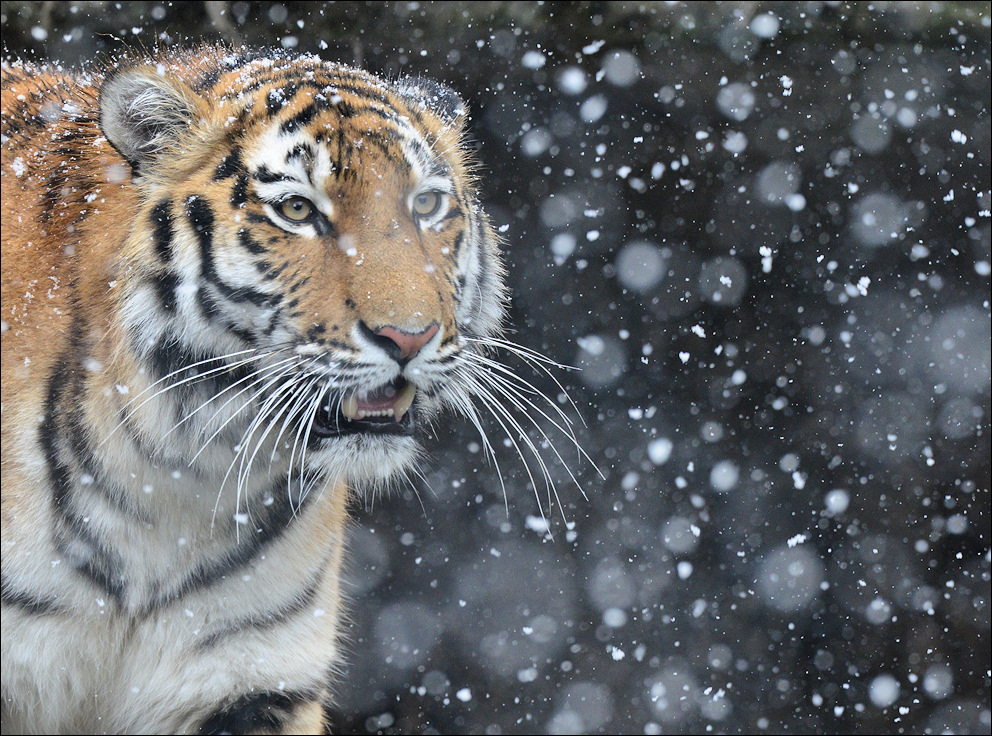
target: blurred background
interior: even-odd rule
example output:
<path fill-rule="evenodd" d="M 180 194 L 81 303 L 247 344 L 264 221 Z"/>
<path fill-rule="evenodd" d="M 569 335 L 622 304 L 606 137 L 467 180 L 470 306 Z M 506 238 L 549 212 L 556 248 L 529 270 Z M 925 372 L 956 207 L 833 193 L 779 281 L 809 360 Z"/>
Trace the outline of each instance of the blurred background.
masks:
<path fill-rule="evenodd" d="M 495 420 L 485 426 L 499 454 L 496 472 L 471 425 L 456 420 L 436 429 L 424 483 L 357 504 L 351 546 L 348 661 L 331 716 L 336 733 L 989 733 L 991 728 L 990 594 L 990 2 L 533 3 L 3 2 L 4 55 L 80 64 L 122 48 L 212 40 L 296 49 L 387 75 L 424 74 L 449 84 L 470 103 L 484 201 L 505 241 L 513 298 L 511 339 L 579 370 L 552 369 L 575 404 L 574 410 L 553 380 L 507 354 L 502 357 L 571 416 L 586 460 L 544 416 L 522 420 L 555 482 L 560 500 L 549 500 L 539 461 L 525 450 L 523 462 Z"/>

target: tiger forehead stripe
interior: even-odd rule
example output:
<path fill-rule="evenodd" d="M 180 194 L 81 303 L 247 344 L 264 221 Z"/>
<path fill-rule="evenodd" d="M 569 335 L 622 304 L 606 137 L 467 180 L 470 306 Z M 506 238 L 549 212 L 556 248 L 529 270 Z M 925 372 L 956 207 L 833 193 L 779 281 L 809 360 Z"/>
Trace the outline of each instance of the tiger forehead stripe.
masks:
<path fill-rule="evenodd" d="M 422 182 L 430 178 L 451 178 L 451 167 L 429 141 L 430 131 L 424 130 L 408 115 L 409 107 L 399 108 L 400 100 L 392 100 L 383 95 L 374 94 L 372 104 L 367 98 L 356 99 L 360 90 L 353 85 L 324 84 L 324 80 L 307 79 L 302 83 L 290 81 L 278 87 L 262 88 L 260 94 L 265 97 L 267 110 L 271 110 L 273 100 L 279 100 L 281 106 L 273 117 L 280 138 L 266 136 L 264 162 L 253 174 L 255 179 L 263 183 L 294 181 L 306 182 L 317 189 L 329 174 L 340 175 L 349 167 L 341 149 L 340 131 L 347 120 L 361 130 L 359 141 L 380 149 L 386 156 L 401 155 L 411 169 L 415 181 Z M 314 144 L 323 142 L 337 130 L 338 160 L 328 170 L 316 161 L 327 148 Z M 272 160 L 283 162 L 278 171 L 273 170 Z M 453 187 L 449 185 L 441 188 L 449 192 Z"/>

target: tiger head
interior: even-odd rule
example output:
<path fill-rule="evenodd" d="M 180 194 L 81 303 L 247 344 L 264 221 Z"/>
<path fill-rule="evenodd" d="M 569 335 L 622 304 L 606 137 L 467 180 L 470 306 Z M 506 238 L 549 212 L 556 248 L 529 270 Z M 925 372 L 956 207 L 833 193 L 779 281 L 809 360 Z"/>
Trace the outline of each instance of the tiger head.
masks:
<path fill-rule="evenodd" d="M 304 56 L 250 57 L 219 50 L 205 52 L 197 62 L 122 65 L 106 77 L 100 91 L 100 127 L 127 166 L 138 209 L 122 260 L 131 274 L 119 297 L 119 327 L 164 375 L 182 376 L 189 365 L 220 361 L 231 368 L 228 397 L 241 396 L 285 447 L 304 448 L 308 467 L 339 472 L 354 484 L 375 484 L 408 468 L 418 453 L 415 426 L 446 406 L 468 414 L 476 390 L 468 357 L 482 360 L 483 345 L 499 331 L 507 302 L 496 236 L 478 202 L 470 158 L 464 140 L 465 105 L 453 91 L 421 78 L 388 83 L 366 72 Z"/>

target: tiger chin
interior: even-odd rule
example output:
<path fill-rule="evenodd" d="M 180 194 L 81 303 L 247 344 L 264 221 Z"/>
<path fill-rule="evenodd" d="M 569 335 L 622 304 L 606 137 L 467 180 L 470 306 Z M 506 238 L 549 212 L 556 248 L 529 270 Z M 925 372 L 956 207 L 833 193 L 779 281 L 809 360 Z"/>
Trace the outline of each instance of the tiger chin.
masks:
<path fill-rule="evenodd" d="M 340 570 L 349 496 L 416 472 L 420 431 L 440 410 L 459 412 L 478 427 L 477 400 L 491 412 L 511 384 L 486 352 L 497 344 L 507 302 L 497 238 L 479 204 L 471 157 L 463 137 L 467 109 L 455 92 L 422 78 L 385 81 L 363 71 L 305 56 L 205 47 L 113 62 L 79 72 L 5 62 L 2 92 L 2 729 L 4 733 L 322 733 L 331 677 L 339 664 Z"/>

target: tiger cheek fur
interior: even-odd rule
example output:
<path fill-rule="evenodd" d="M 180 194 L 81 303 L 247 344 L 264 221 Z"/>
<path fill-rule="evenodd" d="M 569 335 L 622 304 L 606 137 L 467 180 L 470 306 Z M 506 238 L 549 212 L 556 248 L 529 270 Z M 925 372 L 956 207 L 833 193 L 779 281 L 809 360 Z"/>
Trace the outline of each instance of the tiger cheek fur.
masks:
<path fill-rule="evenodd" d="M 506 300 L 496 238 L 477 201 L 471 163 L 462 138 L 466 110 L 454 92 L 424 79 L 386 82 L 362 71 L 304 56 L 258 54 L 207 47 L 144 59 L 126 57 L 107 69 L 75 73 L 21 64 L 3 65 L 3 218 L 2 715 L 4 732 L 321 732 L 329 679 L 339 662 L 340 570 L 349 494 L 375 490 L 415 468 L 418 426 L 440 409 L 451 408 L 475 420 L 470 363 L 485 360 L 480 345 L 498 337 Z"/>

